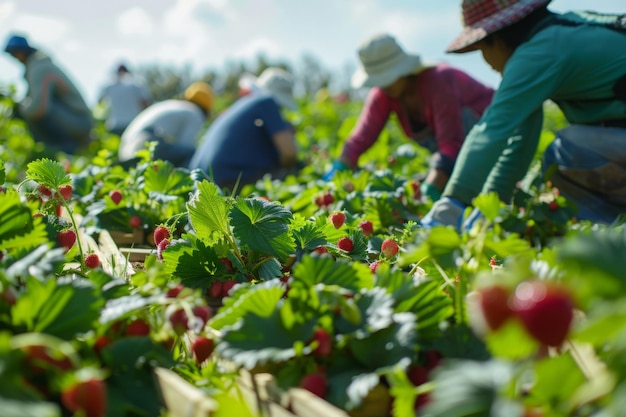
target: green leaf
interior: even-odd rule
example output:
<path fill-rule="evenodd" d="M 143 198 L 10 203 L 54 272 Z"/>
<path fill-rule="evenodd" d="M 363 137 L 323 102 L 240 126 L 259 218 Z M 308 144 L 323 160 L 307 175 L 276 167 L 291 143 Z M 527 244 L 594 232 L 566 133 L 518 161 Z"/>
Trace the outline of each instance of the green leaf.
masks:
<path fill-rule="evenodd" d="M 156 169 L 149 167 L 143 172 L 144 182 L 144 191 L 156 198 L 164 198 L 167 196 L 174 196 L 188 193 L 192 191 L 195 183 L 192 179 L 188 170 L 184 168 L 177 168 L 167 161 L 160 161 Z"/>
<path fill-rule="evenodd" d="M 232 326 L 242 318 L 248 315 L 256 315 L 262 317 L 269 317 L 277 310 L 277 306 L 285 293 L 285 290 L 279 281 L 275 280 L 256 284 L 251 290 L 236 294 L 234 297 L 227 298 L 224 305 L 220 310 L 210 321 L 211 328 L 220 329 L 226 326 Z"/>
<path fill-rule="evenodd" d="M 374 371 L 380 368 L 388 367 L 396 365 L 403 360 L 409 360 L 415 354 L 416 336 L 415 316 L 410 313 L 398 313 L 393 316 L 393 323 L 387 327 L 374 332 L 364 337 L 351 338 L 348 342 L 347 346 L 364 368 Z"/>
<path fill-rule="evenodd" d="M 586 382 L 586 378 L 577 364 L 571 355 L 571 351 L 556 357 L 545 359 L 536 363 L 535 368 L 535 383 L 531 392 L 531 397 L 539 403 L 546 404 L 559 404 L 564 403 L 571 398 L 580 387 Z"/>
<path fill-rule="evenodd" d="M 56 403 L 41 401 L 22 401 L 0 397 L 0 407 L 3 417 L 61 417 L 62 413 L 60 408 Z"/>
<path fill-rule="evenodd" d="M 119 320 L 122 317 L 146 308 L 152 305 L 160 303 L 162 299 L 162 295 L 156 296 L 144 297 L 137 294 L 112 299 L 107 301 L 105 306 L 100 313 L 100 323 L 105 324 Z"/>
<path fill-rule="evenodd" d="M 258 269 L 258 277 L 264 280 L 268 280 L 279 277 L 284 276 L 281 269 L 282 267 L 279 261 L 275 258 L 270 258 L 262 263 Z"/>
<path fill-rule="evenodd" d="M 0 185 L 4 184 L 6 180 L 6 175 L 5 162 L 2 160 L 0 160 Z"/>
<path fill-rule="evenodd" d="M 213 247 L 206 246 L 204 242 L 198 239 L 190 239 L 190 242 L 174 241 L 162 254 L 163 258 L 164 272 L 171 275 L 179 278 L 184 285 L 193 288 L 208 288 L 215 280 L 215 276 L 220 268 L 224 270 L 223 266 L 219 261 L 219 257 Z"/>
<path fill-rule="evenodd" d="M 337 285 L 356 292 L 362 289 L 366 289 L 373 288 L 374 278 L 370 270 L 366 265 L 344 261 L 336 261 L 329 257 L 317 257 L 305 255 L 299 263 L 294 267 L 292 275 L 294 279 L 302 282 L 309 286 L 313 286 L 319 283 L 327 285 Z"/>
<path fill-rule="evenodd" d="M 491 193 L 481 194 L 474 199 L 472 203 L 475 208 L 477 208 L 488 221 L 493 222 L 495 221 L 499 214 L 500 207 L 502 203 L 499 198 L 497 193 L 493 192 L 489 192 Z"/>
<path fill-rule="evenodd" d="M 288 330 L 282 323 L 280 312 L 276 310 L 268 317 L 262 317 L 252 314 L 246 315 L 237 325 L 222 329 L 224 333 L 215 351 L 222 357 L 248 369 L 253 369 L 256 365 L 286 361 L 296 356 L 294 345 L 296 341 L 305 341 L 310 338 L 317 321 L 314 319 Z"/>
<path fill-rule="evenodd" d="M 519 320 L 508 320 L 505 324 L 496 331 L 488 334 L 485 339 L 489 350 L 494 356 L 514 360 L 523 359 L 533 354 L 537 350 L 538 346 L 537 342 L 529 336 Z"/>
<path fill-rule="evenodd" d="M 150 367 L 160 366 L 165 367 L 171 367 L 176 364 L 170 352 L 160 344 L 154 341 L 149 336 L 137 336 L 133 337 L 122 338 L 107 347 L 106 352 L 103 356 L 103 363 L 113 371 L 118 371 L 139 370 L 148 363 Z"/>
<path fill-rule="evenodd" d="M 283 260 L 295 253 L 295 241 L 289 232 L 289 225 L 292 218 L 291 212 L 279 204 L 260 199 L 253 198 L 247 199 L 238 198 L 235 206 L 230 214 L 235 235 L 240 241 L 251 249 L 261 253 L 271 255 Z"/>
<path fill-rule="evenodd" d="M 27 178 L 51 189 L 58 189 L 61 185 L 71 184 L 71 178 L 65 171 L 65 169 L 61 163 L 45 158 L 28 163 L 26 174 Z"/>
<path fill-rule="evenodd" d="M 354 334 L 358 337 L 364 337 L 367 335 L 390 326 L 393 322 L 394 308 L 394 301 L 391 295 L 386 292 L 384 288 L 374 288 L 369 290 L 363 290 L 354 297 L 356 306 L 360 311 L 361 321 L 357 323 L 349 321 L 340 316 L 334 321 L 335 332 L 339 334 Z"/>
<path fill-rule="evenodd" d="M 422 412 L 425 417 L 456 417 L 479 416 L 489 416 L 494 405 L 498 400 L 499 393 L 509 382 L 513 376 L 513 370 L 511 365 L 496 361 L 483 362 L 450 360 L 439 366 L 435 372 L 433 380 L 435 387 L 431 394 L 431 401 Z"/>
<path fill-rule="evenodd" d="M 45 226 L 42 222 L 40 217 L 33 218 L 33 212 L 28 206 L 23 204 L 19 195 L 14 189 L 10 189 L 5 192 L 0 194 L 0 249 L 9 251 L 33 248 L 47 242 L 48 240 Z"/>
<path fill-rule="evenodd" d="M 187 205 L 190 222 L 198 237 L 210 239 L 214 233 L 219 233 L 218 240 L 222 236 L 231 234 L 228 218 L 228 213 L 230 206 L 225 197 L 221 196 L 219 190 L 216 185 L 205 180 L 197 184 L 198 190 L 196 194 L 191 198 Z"/>
<path fill-rule="evenodd" d="M 293 230 L 293 235 L 298 248 L 305 251 L 311 251 L 318 247 L 327 243 L 327 241 L 323 229 L 311 221 L 307 221 L 302 227 Z"/>

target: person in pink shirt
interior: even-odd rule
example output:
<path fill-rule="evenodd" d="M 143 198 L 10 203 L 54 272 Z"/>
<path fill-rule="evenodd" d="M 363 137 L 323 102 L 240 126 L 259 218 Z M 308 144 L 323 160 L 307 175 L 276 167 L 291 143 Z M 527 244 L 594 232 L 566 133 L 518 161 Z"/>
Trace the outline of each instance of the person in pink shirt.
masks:
<path fill-rule="evenodd" d="M 494 90 L 478 81 L 462 71 L 442 63 L 431 65 L 423 63 L 419 55 L 409 54 L 404 51 L 393 36 L 386 34 L 380 34 L 372 37 L 362 44 L 358 51 L 361 66 L 352 77 L 353 88 L 371 87 L 358 121 L 344 145 L 340 158 L 334 162 L 333 167 L 325 176 L 326 180 L 331 179 L 336 170 L 357 169 L 359 157 L 375 143 L 391 115 L 395 113 L 406 136 L 432 151 L 429 170 L 422 182 L 422 193 L 437 201 L 447 182 L 465 137 L 491 102 Z"/>

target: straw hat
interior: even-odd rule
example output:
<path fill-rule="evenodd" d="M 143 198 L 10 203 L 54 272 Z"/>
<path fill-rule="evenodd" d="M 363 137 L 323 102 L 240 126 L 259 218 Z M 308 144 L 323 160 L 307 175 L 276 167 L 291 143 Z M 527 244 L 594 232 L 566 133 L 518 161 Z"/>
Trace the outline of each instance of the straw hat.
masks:
<path fill-rule="evenodd" d="M 212 88 L 207 83 L 203 82 L 194 82 L 185 90 L 183 95 L 184 99 L 194 103 L 200 107 L 208 114 L 211 112 L 213 105 L 214 101 L 214 97 Z"/>
<path fill-rule="evenodd" d="M 361 66 L 352 77 L 352 85 L 354 88 L 369 87 L 385 87 L 391 85 L 398 79 L 403 76 L 420 72 L 433 66 L 423 64 L 420 56 L 406 53 L 397 42 L 395 38 L 387 34 L 378 34 L 368 39 L 359 47 L 358 52 Z"/>
<path fill-rule="evenodd" d="M 530 14 L 535 10 L 548 4 L 552 0 L 463 0 L 462 7 L 463 18 L 465 27 L 463 31 L 448 47 L 446 51 L 456 53 L 463 53 L 472 51 L 477 49 L 475 44 L 486 37 L 490 34 L 516 23 Z"/>
<path fill-rule="evenodd" d="M 294 110 L 298 108 L 293 96 L 293 77 L 286 71 L 280 68 L 270 67 L 263 71 L 256 81 L 256 86 L 268 93 L 282 106 Z"/>

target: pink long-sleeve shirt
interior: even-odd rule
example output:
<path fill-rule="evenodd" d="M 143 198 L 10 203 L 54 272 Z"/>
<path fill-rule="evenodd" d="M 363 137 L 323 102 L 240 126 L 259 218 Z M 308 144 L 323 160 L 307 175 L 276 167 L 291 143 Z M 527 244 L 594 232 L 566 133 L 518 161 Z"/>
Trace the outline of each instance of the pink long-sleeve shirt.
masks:
<path fill-rule="evenodd" d="M 421 108 L 409 114 L 401 100 L 387 96 L 381 88 L 371 88 L 357 123 L 344 145 L 341 158 L 353 168 L 357 166 L 358 158 L 374 144 L 393 111 L 396 115 L 406 136 L 418 142 L 424 137 L 424 129 L 428 128 L 436 140 L 437 152 L 450 161 L 455 161 L 465 137 L 462 114 L 465 108 L 472 111 L 478 120 L 491 101 L 494 90 L 473 78 L 464 72 L 444 64 L 439 64 L 434 67 L 426 70 L 411 78 L 407 94 L 414 95 L 408 100 L 419 102 Z"/>

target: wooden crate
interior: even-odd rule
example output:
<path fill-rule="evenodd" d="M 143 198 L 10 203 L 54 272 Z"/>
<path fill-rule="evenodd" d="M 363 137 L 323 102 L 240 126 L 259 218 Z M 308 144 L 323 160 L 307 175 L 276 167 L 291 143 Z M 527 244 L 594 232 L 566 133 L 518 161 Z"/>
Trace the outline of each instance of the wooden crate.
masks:
<path fill-rule="evenodd" d="M 174 417 L 207 417 L 217 410 L 218 404 L 201 390 L 186 381 L 173 371 L 165 368 L 157 368 L 155 371 L 161 395 L 169 416 Z"/>
<path fill-rule="evenodd" d="M 145 232 L 141 229 L 133 229 L 133 232 L 117 231 L 109 231 L 109 233 L 115 242 L 118 246 L 125 245 L 129 245 L 133 244 L 136 245 L 140 245 L 144 244 L 145 240 Z"/>

